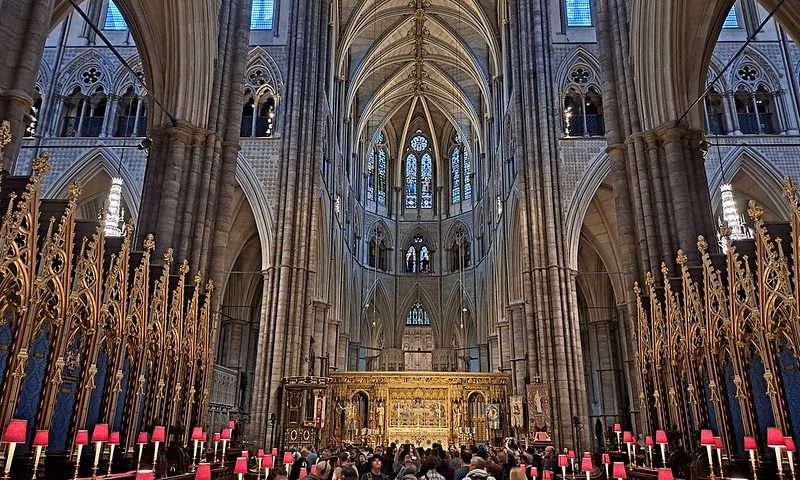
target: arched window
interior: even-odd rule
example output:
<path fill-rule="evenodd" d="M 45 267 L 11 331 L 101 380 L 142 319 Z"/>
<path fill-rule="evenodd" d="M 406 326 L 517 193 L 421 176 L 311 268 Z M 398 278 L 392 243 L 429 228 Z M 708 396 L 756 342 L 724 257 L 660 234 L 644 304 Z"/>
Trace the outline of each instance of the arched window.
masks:
<path fill-rule="evenodd" d="M 740 25 L 735 5 L 728 13 L 724 22 L 723 27 L 725 29 L 736 29 L 740 28 Z"/>
<path fill-rule="evenodd" d="M 462 141 L 459 135 L 455 135 L 450 157 L 451 163 L 451 193 L 452 203 L 456 204 L 462 201 L 471 199 L 472 192 L 471 181 L 471 162 L 468 150 Z"/>
<path fill-rule="evenodd" d="M 382 271 L 387 271 L 388 261 L 388 249 L 384 235 L 381 233 L 374 233 L 369 243 L 368 262 L 369 267 L 376 268 Z"/>
<path fill-rule="evenodd" d="M 103 129 L 107 98 L 101 87 L 98 87 L 92 95 L 88 97 L 83 95 L 76 86 L 71 95 L 64 98 L 64 104 L 61 136 L 68 137 L 99 137 Z"/>
<path fill-rule="evenodd" d="M 240 134 L 241 137 L 259 137 L 263 138 L 272 137 L 274 133 L 275 119 L 275 109 L 276 105 L 275 98 L 269 90 L 264 90 L 264 94 L 253 94 L 251 90 L 247 88 L 246 93 L 246 99 L 243 106 L 241 127 Z"/>
<path fill-rule="evenodd" d="M 419 129 L 410 140 L 405 161 L 406 187 L 406 195 L 405 206 L 409 209 L 419 208 L 424 209 L 433 209 L 433 159 L 429 142 Z"/>
<path fill-rule="evenodd" d="M 722 96 L 718 93 L 716 89 L 712 87 L 709 91 L 705 98 L 706 112 L 706 117 L 705 121 L 706 129 L 706 133 L 714 135 L 722 135 L 726 133 L 725 127 L 724 116 L 725 110 Z"/>
<path fill-rule="evenodd" d="M 387 178 L 388 156 L 384 133 L 381 133 L 376 136 L 374 143 L 370 148 L 368 163 L 368 173 L 367 196 L 368 200 L 376 201 L 380 204 L 385 205 L 387 197 Z"/>
<path fill-rule="evenodd" d="M 571 72 L 568 79 L 569 85 L 562 96 L 563 102 L 564 134 L 569 137 L 601 136 L 605 135 L 603 116 L 603 108 L 601 91 L 598 85 L 599 80 L 593 70 L 583 65 L 578 65 Z"/>
<path fill-rule="evenodd" d="M 39 120 L 39 116 L 42 105 L 42 98 L 40 90 L 36 85 L 34 93 L 34 102 L 24 120 L 25 126 L 25 137 L 34 137 L 37 133 L 37 129 Z"/>
<path fill-rule="evenodd" d="M 754 64 L 745 64 L 738 69 L 736 74 L 740 83 L 736 89 L 734 100 L 740 132 L 744 134 L 774 134 L 778 133 L 775 102 L 775 96 L 771 89 L 764 83 L 767 79 L 762 69 Z"/>
<path fill-rule="evenodd" d="M 565 4 L 566 18 L 566 23 L 568 27 L 591 27 L 592 23 L 590 3 L 590 0 L 566 0 Z"/>
<path fill-rule="evenodd" d="M 406 250 L 405 261 L 405 267 L 406 273 L 429 273 L 432 269 L 431 252 L 425 244 L 423 237 L 419 235 L 415 236 L 413 244 Z"/>
<path fill-rule="evenodd" d="M 130 86 L 120 99 L 117 109 L 117 116 L 115 136 L 120 137 L 142 137 L 146 135 L 147 117 L 147 110 L 142 98 L 139 98 L 133 88 Z"/>
<path fill-rule="evenodd" d="M 407 315 L 406 321 L 406 325 L 411 326 L 430 326 L 430 320 L 428 315 L 423 306 L 419 302 L 412 305 L 412 306 Z"/>
<path fill-rule="evenodd" d="M 274 0 L 253 0 L 251 14 L 251 30 L 270 30 L 273 28 L 274 8 Z"/>
<path fill-rule="evenodd" d="M 469 267 L 471 262 L 470 243 L 466 235 L 463 231 L 459 230 L 455 233 L 453 242 L 449 250 L 450 252 L 450 269 L 453 273 Z"/>
<path fill-rule="evenodd" d="M 113 0 L 109 0 L 107 6 L 105 19 L 103 28 L 104 30 L 119 31 L 127 30 L 127 25 L 119 9 Z"/>

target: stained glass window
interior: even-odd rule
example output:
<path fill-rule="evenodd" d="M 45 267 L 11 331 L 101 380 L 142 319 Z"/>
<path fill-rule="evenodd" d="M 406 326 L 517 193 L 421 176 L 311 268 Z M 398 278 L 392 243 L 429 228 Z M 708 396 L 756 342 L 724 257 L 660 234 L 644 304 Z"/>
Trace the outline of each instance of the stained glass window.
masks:
<path fill-rule="evenodd" d="M 471 175 L 471 161 L 469 151 L 466 147 L 463 153 L 463 164 L 464 186 L 464 199 L 467 200 L 471 199 L 472 194 Z"/>
<path fill-rule="evenodd" d="M 417 258 L 416 253 L 416 248 L 412 245 L 408 250 L 406 254 L 406 273 L 412 273 L 416 272 L 416 262 Z"/>
<path fill-rule="evenodd" d="M 378 152 L 378 180 L 377 184 L 378 194 L 378 203 L 382 204 L 386 204 L 387 182 L 387 155 L 385 147 L 381 146 Z"/>
<path fill-rule="evenodd" d="M 459 146 L 453 148 L 451 155 L 451 172 L 452 194 L 452 203 L 459 203 L 461 200 L 461 156 Z"/>
<path fill-rule="evenodd" d="M 592 27 L 592 22 L 590 4 L 590 0 L 566 0 L 566 14 L 567 26 L 572 27 Z"/>
<path fill-rule="evenodd" d="M 723 27 L 725 29 L 736 29 L 740 27 L 738 18 L 735 6 L 729 11 L 724 22 Z"/>
<path fill-rule="evenodd" d="M 413 137 L 411 141 L 411 147 L 414 151 L 418 152 L 422 152 L 427 148 L 428 144 L 427 140 L 424 136 L 418 135 Z"/>
<path fill-rule="evenodd" d="M 425 209 L 429 209 L 433 207 L 433 189 L 432 184 L 433 168 L 431 155 L 426 153 L 421 160 L 420 188 L 421 192 L 420 207 Z"/>
<path fill-rule="evenodd" d="M 109 30 L 122 31 L 127 30 L 127 25 L 119 9 L 113 0 L 109 0 L 107 8 L 104 26 L 104 30 Z"/>
<path fill-rule="evenodd" d="M 427 313 L 420 303 L 415 303 L 411 308 L 407 316 L 406 325 L 411 325 L 420 326 L 418 325 L 426 326 L 430 326 L 430 321 L 429 317 Z"/>
<path fill-rule="evenodd" d="M 251 30 L 270 30 L 273 28 L 274 0 L 253 0 L 251 12 Z"/>
<path fill-rule="evenodd" d="M 370 149 L 368 164 L 368 177 L 367 196 L 368 200 L 374 200 L 375 196 L 375 157 L 374 150 Z"/>
<path fill-rule="evenodd" d="M 406 159 L 406 208 L 417 208 L 417 159 L 415 155 L 409 154 Z"/>

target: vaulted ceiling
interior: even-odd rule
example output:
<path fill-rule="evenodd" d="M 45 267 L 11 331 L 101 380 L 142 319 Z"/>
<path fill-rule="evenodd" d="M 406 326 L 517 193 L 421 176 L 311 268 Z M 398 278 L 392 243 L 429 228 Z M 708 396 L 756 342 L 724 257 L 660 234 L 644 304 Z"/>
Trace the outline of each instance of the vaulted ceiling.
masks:
<path fill-rule="evenodd" d="M 412 119 L 422 115 L 430 122 L 445 120 L 468 138 L 481 139 L 482 115 L 489 110 L 490 79 L 500 70 L 499 37 L 494 3 L 475 0 L 341 0 L 338 10 L 338 48 L 335 67 L 337 76 L 347 81 L 346 115 L 355 120 L 359 138 L 370 138 L 390 122 L 399 135 L 405 132 Z"/>

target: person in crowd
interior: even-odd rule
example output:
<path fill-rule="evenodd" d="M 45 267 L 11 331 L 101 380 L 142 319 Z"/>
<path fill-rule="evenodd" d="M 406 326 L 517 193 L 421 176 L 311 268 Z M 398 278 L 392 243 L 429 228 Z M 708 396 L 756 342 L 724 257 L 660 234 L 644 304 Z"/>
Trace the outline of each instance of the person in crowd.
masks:
<path fill-rule="evenodd" d="M 437 460 L 437 456 L 431 455 L 426 457 L 423 463 L 423 470 L 420 477 L 423 480 L 445 480 L 443 476 L 438 472 L 436 470 Z"/>
<path fill-rule="evenodd" d="M 558 459 L 555 448 L 553 446 L 549 446 L 545 448 L 544 455 L 542 461 L 544 470 L 548 470 L 555 473 L 560 471 L 558 468 Z"/>
<path fill-rule="evenodd" d="M 515 467 L 511 469 L 509 476 L 509 480 L 527 480 L 527 478 L 526 474 L 522 469 L 518 467 Z"/>
<path fill-rule="evenodd" d="M 404 465 L 398 473 L 397 480 L 417 480 L 417 474 L 418 470 L 416 464 L 410 461 Z"/>
<path fill-rule="evenodd" d="M 441 458 L 437 461 L 435 469 L 445 480 L 454 480 L 454 469 L 453 469 L 450 461 L 445 454 L 445 458 Z"/>
<path fill-rule="evenodd" d="M 360 477 L 362 476 L 370 470 L 370 465 L 367 461 L 366 454 L 359 452 L 357 455 L 355 465 Z"/>
<path fill-rule="evenodd" d="M 356 469 L 351 465 L 342 468 L 341 474 L 342 480 L 358 480 L 358 473 Z"/>
<path fill-rule="evenodd" d="M 454 480 L 463 480 L 469 471 L 469 467 L 470 461 L 473 455 L 471 451 L 465 449 L 460 452 L 460 466 L 455 470 L 454 475 Z"/>
<path fill-rule="evenodd" d="M 309 450 L 303 448 L 298 452 L 296 452 L 294 456 L 295 460 L 291 467 L 289 474 L 288 480 L 298 480 L 300 476 L 300 472 L 301 468 L 306 468 L 307 472 L 310 466 L 307 458 L 309 454 Z"/>
<path fill-rule="evenodd" d="M 475 456 L 470 460 L 469 471 L 466 476 L 464 480 L 496 480 L 486 469 L 486 465 L 487 461 L 480 457 Z"/>
<path fill-rule="evenodd" d="M 327 480 L 331 475 L 333 469 L 330 464 L 328 460 L 320 460 L 316 465 L 316 471 L 314 475 L 316 480 Z"/>
<path fill-rule="evenodd" d="M 369 470 L 360 476 L 361 480 L 388 480 L 387 475 L 383 473 L 383 464 L 381 456 L 376 454 L 371 457 L 369 461 Z"/>
<path fill-rule="evenodd" d="M 333 471 L 332 480 L 342 480 L 342 470 L 352 466 L 349 453 L 345 451 L 338 454 L 338 464 Z"/>

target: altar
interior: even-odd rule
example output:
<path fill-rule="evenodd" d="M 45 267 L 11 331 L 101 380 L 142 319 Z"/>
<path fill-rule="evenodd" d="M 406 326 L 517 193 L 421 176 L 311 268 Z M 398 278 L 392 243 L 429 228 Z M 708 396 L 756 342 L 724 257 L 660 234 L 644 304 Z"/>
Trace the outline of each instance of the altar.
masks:
<path fill-rule="evenodd" d="M 347 443 L 372 446 L 393 442 L 397 444 L 410 443 L 427 448 L 434 443 L 445 445 L 487 441 L 508 435 L 508 422 L 501 421 L 502 417 L 508 415 L 511 378 L 509 374 L 416 372 L 339 372 L 331 374 L 326 394 L 330 417 L 321 435 L 329 443 Z"/>

